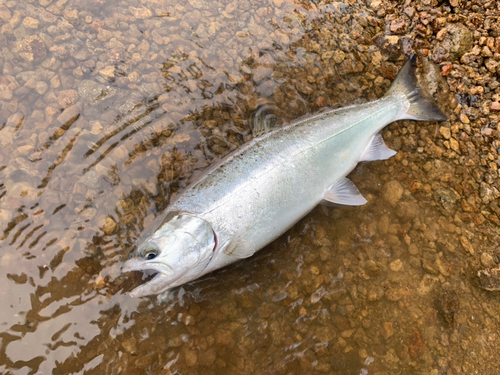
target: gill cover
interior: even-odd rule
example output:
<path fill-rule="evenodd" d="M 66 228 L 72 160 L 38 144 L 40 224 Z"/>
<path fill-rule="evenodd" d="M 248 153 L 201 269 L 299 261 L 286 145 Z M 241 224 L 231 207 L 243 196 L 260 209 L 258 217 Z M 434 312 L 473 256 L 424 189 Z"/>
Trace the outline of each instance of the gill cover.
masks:
<path fill-rule="evenodd" d="M 178 254 L 178 266 L 192 267 L 194 262 L 203 261 L 203 250 L 210 250 L 209 254 L 211 259 L 215 245 L 215 234 L 211 226 L 206 220 L 188 213 L 171 212 L 163 221 L 161 225 L 155 233 L 139 247 L 139 251 L 144 255 L 148 256 L 148 249 L 151 244 L 155 245 L 160 249 L 159 257 L 165 259 L 174 257 Z"/>

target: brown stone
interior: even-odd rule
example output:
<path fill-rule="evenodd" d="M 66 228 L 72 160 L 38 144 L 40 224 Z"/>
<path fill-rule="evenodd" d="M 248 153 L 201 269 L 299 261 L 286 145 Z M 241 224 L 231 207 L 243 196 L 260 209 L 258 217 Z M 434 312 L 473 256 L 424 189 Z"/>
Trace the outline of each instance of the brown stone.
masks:
<path fill-rule="evenodd" d="M 404 32 L 405 28 L 405 22 L 403 19 L 399 18 L 393 20 L 390 25 L 389 27 L 392 32 L 397 34 L 401 34 Z"/>
<path fill-rule="evenodd" d="M 448 76 L 451 72 L 453 68 L 453 65 L 449 64 L 442 66 L 441 71 L 441 75 L 444 76 Z"/>
<path fill-rule="evenodd" d="M 18 51 L 19 55 L 24 59 L 31 62 L 33 61 L 37 62 L 42 61 L 45 59 L 47 51 L 46 47 L 42 40 L 36 35 L 32 35 L 21 40 L 19 44 Z"/>

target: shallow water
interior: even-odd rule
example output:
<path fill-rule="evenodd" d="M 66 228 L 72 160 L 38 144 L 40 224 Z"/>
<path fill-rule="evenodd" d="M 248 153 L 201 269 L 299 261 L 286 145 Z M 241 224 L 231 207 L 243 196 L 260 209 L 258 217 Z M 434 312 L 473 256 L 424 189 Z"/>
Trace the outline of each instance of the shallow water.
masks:
<path fill-rule="evenodd" d="M 396 7 L 383 12 L 376 5 L 357 1 L 324 3 L 275 0 L 255 2 L 161 1 L 0 1 L 0 145 L 0 326 L 0 372 L 4 374 L 310 374 L 497 374 L 499 305 L 497 294 L 480 289 L 475 271 L 498 261 L 495 197 L 486 202 L 473 166 L 498 163 L 497 147 L 479 133 L 479 118 L 468 125 L 445 94 L 440 97 L 451 117 L 445 125 L 464 148 L 453 151 L 437 123 L 398 122 L 383 131 L 387 144 L 400 152 L 392 160 L 359 165 L 350 177 L 369 201 L 364 207 L 317 208 L 282 237 L 252 257 L 174 290 L 168 300 L 161 303 L 154 298 L 133 299 L 126 293 L 143 281 L 139 274 L 120 275 L 119 266 L 143 231 L 177 193 L 212 163 L 251 138 L 254 114 L 271 109 L 280 124 L 323 109 L 375 99 L 385 92 L 408 51 L 427 49 L 433 36 L 412 35 L 416 24 L 408 23 L 408 30 L 394 43 L 387 25 L 404 11 Z M 420 18 L 431 2 L 418 3 Z"/>

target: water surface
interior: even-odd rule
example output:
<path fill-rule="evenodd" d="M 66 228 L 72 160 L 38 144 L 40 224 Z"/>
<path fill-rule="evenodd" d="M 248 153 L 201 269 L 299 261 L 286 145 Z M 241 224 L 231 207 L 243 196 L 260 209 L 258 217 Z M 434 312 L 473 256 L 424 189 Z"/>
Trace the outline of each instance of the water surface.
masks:
<path fill-rule="evenodd" d="M 471 178 L 473 162 L 499 160 L 475 129 L 480 125 L 459 122 L 460 109 L 446 108 L 452 118 L 444 124 L 466 149 L 460 153 L 445 145 L 437 123 L 418 124 L 406 121 L 391 125 L 383 133 L 388 145 L 400 152 L 391 160 L 360 165 L 350 176 L 368 200 L 366 207 L 317 208 L 281 238 L 251 258 L 174 290 L 163 304 L 152 298 L 133 299 L 126 293 L 143 281 L 140 274 L 120 275 L 120 265 L 145 228 L 183 188 L 213 162 L 252 138 L 255 113 L 274 113 L 280 125 L 327 107 L 343 106 L 381 97 L 410 51 L 428 49 L 435 36 L 418 33 L 411 8 L 423 19 L 465 12 L 442 5 L 439 14 L 431 12 L 425 0 L 416 11 L 408 0 L 403 9 L 380 6 L 380 2 L 206 1 L 12 1 L 0 1 L 0 247 L 0 281 L 0 372 L 7 374 L 421 374 L 495 373 L 498 360 L 498 298 L 480 289 L 475 275 L 485 252 L 497 264 L 495 213 L 481 206 L 478 181 Z M 398 16 L 408 21 L 404 34 L 389 27 Z M 478 152 L 465 154 L 470 141 Z"/>

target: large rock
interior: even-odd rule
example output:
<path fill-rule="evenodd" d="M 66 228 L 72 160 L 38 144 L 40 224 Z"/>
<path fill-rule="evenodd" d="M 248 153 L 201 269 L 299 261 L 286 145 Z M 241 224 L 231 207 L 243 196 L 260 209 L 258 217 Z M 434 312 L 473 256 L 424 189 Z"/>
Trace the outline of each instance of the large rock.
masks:
<path fill-rule="evenodd" d="M 450 58 L 453 62 L 453 60 L 459 60 L 464 54 L 472 49 L 473 37 L 472 33 L 467 27 L 460 23 L 451 23 L 446 26 L 447 32 L 446 36 L 443 40 L 442 45 L 450 54 Z"/>

